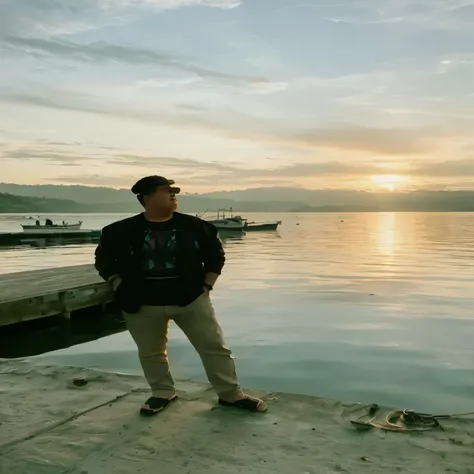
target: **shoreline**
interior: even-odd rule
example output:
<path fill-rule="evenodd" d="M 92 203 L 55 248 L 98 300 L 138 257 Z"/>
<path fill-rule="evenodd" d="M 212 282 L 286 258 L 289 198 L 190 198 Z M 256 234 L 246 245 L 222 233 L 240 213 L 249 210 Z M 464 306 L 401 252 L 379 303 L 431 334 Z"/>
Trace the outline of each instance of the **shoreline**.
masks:
<path fill-rule="evenodd" d="M 315 397 L 250 390 L 249 393 L 266 399 L 270 410 L 264 414 L 251 414 L 218 406 L 216 396 L 208 384 L 190 381 L 177 382 L 179 400 L 162 413 L 150 418 L 140 417 L 137 410 L 150 393 L 143 377 L 68 366 L 37 365 L 25 360 L 0 360 L 0 390 L 3 396 L 0 411 L 0 474 L 95 474 L 156 473 L 156 468 L 164 468 L 165 474 L 277 473 L 306 474 L 348 472 L 356 474 L 370 472 L 384 473 L 405 472 L 424 474 L 451 472 L 471 473 L 474 426 L 473 418 L 442 421 L 443 428 L 421 433 L 394 433 L 376 429 L 363 432 L 354 428 L 349 422 L 366 413 L 367 405 L 352 405 Z M 88 382 L 82 386 L 75 386 L 73 379 L 83 379 Z M 383 413 L 390 412 L 390 408 L 381 408 Z"/>
<path fill-rule="evenodd" d="M 317 208 L 309 210 L 304 210 L 280 211 L 276 210 L 272 211 L 249 211 L 243 210 L 242 213 L 253 214 L 288 214 L 292 215 L 305 214 L 384 214 L 392 213 L 421 214 L 446 214 L 453 213 L 458 214 L 463 213 L 474 214 L 474 208 L 464 209 L 405 209 L 401 208 L 397 209 L 378 209 L 374 208 L 368 209 L 350 209 L 346 208 L 338 209 L 320 209 Z M 99 211 L 85 211 L 66 211 L 62 212 L 56 211 L 44 211 L 40 212 L 36 211 L 28 212 L 13 212 L 0 211 L 0 216 L 6 216 L 19 217 L 35 215 L 39 214 L 42 215 L 46 214 L 50 216 L 129 216 L 140 213 L 140 210 L 134 211 L 113 212 Z M 205 210 L 199 211 L 183 211 L 184 213 L 193 215 L 204 212 Z"/>

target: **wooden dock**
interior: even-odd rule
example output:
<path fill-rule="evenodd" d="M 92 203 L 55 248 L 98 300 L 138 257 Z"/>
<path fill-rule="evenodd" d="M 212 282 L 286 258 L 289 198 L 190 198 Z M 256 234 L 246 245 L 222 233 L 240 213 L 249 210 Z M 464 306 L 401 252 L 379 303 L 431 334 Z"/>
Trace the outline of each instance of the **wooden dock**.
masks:
<path fill-rule="evenodd" d="M 0 327 L 47 317 L 61 315 L 65 317 L 70 317 L 71 313 L 78 310 L 100 306 L 104 308 L 106 304 L 112 301 L 113 297 L 110 289 L 100 277 L 92 265 L 81 265 L 23 272 L 0 275 Z"/>
<path fill-rule="evenodd" d="M 86 243 L 96 243 L 100 238 L 101 230 L 76 230 L 78 231 L 56 232 L 24 232 L 0 233 L 0 246 L 6 247 L 24 245 L 33 245 L 37 246 L 56 245 L 66 244 L 71 242 Z"/>

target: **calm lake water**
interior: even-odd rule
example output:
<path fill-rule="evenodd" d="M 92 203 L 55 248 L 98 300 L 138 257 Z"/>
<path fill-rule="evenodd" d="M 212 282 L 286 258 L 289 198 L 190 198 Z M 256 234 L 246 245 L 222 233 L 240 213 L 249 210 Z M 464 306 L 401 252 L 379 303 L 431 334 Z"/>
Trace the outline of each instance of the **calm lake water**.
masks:
<path fill-rule="evenodd" d="M 452 213 L 392 213 L 332 214 L 247 215 L 254 220 L 282 219 L 283 224 L 277 233 L 250 233 L 239 239 L 226 239 L 227 264 L 213 294 L 215 308 L 235 357 L 242 384 L 249 387 L 314 395 L 350 401 L 372 402 L 421 410 L 474 410 L 474 214 Z M 134 344 L 127 332 L 104 339 L 41 356 L 40 360 L 49 363 L 70 364 L 141 374 Z M 94 245 L 0 250 L 0 273 L 92 263 Z M 168 348 L 174 377 L 206 380 L 200 361 L 183 335 L 173 325 Z M 83 228 L 98 228 L 123 216 L 115 215 L 62 216 L 67 220 L 84 219 Z M 0 231 L 19 230 L 20 217 L 4 215 L 0 217 Z"/>

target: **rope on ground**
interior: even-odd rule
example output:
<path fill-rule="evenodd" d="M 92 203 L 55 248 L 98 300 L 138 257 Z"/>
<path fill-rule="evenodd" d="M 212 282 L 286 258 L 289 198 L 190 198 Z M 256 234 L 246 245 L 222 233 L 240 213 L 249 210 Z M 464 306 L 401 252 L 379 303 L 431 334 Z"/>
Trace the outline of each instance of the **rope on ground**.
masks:
<path fill-rule="evenodd" d="M 404 432 L 416 432 L 427 431 L 435 429 L 439 429 L 444 430 L 439 420 L 446 420 L 460 418 L 474 415 L 474 412 L 441 415 L 422 413 L 407 409 L 401 410 L 395 410 L 388 413 L 385 417 L 384 423 L 376 420 L 377 418 L 376 414 L 379 410 L 379 407 L 376 403 L 369 406 L 369 412 L 355 420 L 349 420 L 355 428 L 361 431 L 369 430 L 373 428 L 378 428 L 385 431 Z"/>

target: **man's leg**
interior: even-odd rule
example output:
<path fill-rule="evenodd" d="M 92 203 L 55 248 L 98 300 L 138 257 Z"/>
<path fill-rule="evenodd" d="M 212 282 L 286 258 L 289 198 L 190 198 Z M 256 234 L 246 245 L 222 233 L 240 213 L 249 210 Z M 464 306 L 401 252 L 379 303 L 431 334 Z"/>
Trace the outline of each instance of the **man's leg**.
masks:
<path fill-rule="evenodd" d="M 146 379 L 151 388 L 153 397 L 168 399 L 175 395 L 174 381 L 171 375 L 167 355 L 167 346 L 169 326 L 169 319 L 165 311 L 165 307 L 143 306 L 138 313 L 134 314 L 124 313 L 124 318 L 127 324 L 128 329 L 138 348 L 140 362 Z"/>
<path fill-rule="evenodd" d="M 205 370 L 209 380 L 222 402 L 229 404 L 240 401 L 236 406 L 257 411 L 262 411 L 266 408 L 261 400 L 248 398 L 242 391 L 240 387 L 230 349 L 226 347 L 222 330 L 216 318 L 210 298 L 207 294 L 203 294 L 192 303 L 184 308 L 179 308 L 176 315 L 172 316 L 176 323 L 186 335 L 201 357 Z"/>

